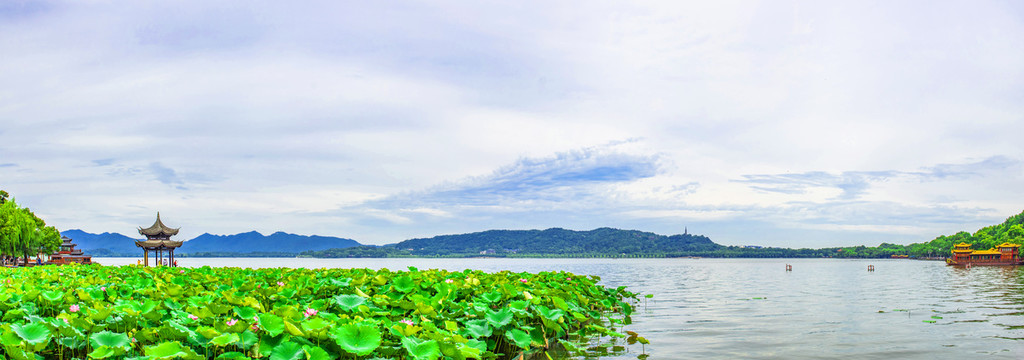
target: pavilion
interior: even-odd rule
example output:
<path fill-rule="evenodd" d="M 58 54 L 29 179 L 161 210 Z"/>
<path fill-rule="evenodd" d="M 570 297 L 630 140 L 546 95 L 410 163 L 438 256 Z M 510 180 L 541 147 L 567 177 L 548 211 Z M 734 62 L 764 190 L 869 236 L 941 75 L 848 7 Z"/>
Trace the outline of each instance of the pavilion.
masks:
<path fill-rule="evenodd" d="M 136 241 L 137 246 L 144 249 L 144 263 L 149 267 L 149 252 L 154 252 L 156 265 L 161 265 L 161 261 L 165 259 L 165 251 L 168 265 L 175 266 L 174 257 L 174 250 L 182 245 L 183 241 L 176 241 L 170 240 L 170 237 L 177 234 L 180 228 L 170 228 L 162 223 L 159 212 L 158 211 L 156 220 L 154 224 L 147 228 L 139 227 L 138 231 L 141 235 L 145 235 L 147 239 L 142 241 Z"/>

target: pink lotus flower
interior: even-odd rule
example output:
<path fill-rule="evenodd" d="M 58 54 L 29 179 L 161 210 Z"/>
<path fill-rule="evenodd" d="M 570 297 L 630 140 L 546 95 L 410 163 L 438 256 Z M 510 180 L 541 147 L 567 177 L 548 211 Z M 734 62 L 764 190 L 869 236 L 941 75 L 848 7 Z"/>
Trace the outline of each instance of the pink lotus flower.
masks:
<path fill-rule="evenodd" d="M 70 323 L 68 319 L 66 318 L 62 318 L 62 319 L 66 324 L 70 325 Z"/>
<path fill-rule="evenodd" d="M 308 308 L 304 313 L 305 317 L 315 316 L 318 312 L 318 310 L 312 308 Z"/>
<path fill-rule="evenodd" d="M 256 286 L 257 288 L 261 288 L 261 284 L 257 284 Z"/>
<path fill-rule="evenodd" d="M 185 273 L 185 269 L 184 271 L 183 269 L 179 271 L 180 274 L 184 274 Z"/>
<path fill-rule="evenodd" d="M 527 284 L 527 280 L 526 279 L 520 278 L 519 280 L 520 282 L 525 284 L 526 282 Z"/>
<path fill-rule="evenodd" d="M 238 321 L 234 319 L 230 319 L 225 323 L 229 326 L 232 326 L 236 324 L 237 322 Z"/>
<path fill-rule="evenodd" d="M 455 281 L 452 279 L 446 279 L 445 282 L 449 284 L 453 283 Z"/>
<path fill-rule="evenodd" d="M 106 291 L 106 287 L 105 286 L 101 286 L 101 291 L 105 292 Z"/>
<path fill-rule="evenodd" d="M 75 304 L 73 304 L 69 306 L 69 311 L 73 313 L 78 312 L 80 309 L 79 305 Z"/>
<path fill-rule="evenodd" d="M 192 314 L 188 314 L 188 318 L 194 321 L 196 321 L 200 319 L 196 316 Z"/>
<path fill-rule="evenodd" d="M 284 283 L 279 281 L 277 283 L 278 286 L 284 286 Z"/>
<path fill-rule="evenodd" d="M 413 321 L 412 321 L 408 319 L 404 319 L 398 322 L 400 322 L 406 324 L 410 326 L 412 326 L 414 325 Z"/>

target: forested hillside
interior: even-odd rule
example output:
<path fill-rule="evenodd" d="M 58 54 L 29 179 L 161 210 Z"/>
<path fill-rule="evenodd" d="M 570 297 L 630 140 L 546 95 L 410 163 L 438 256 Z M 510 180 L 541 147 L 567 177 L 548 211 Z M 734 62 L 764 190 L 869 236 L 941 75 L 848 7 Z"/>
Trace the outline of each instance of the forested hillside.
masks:
<path fill-rule="evenodd" d="M 979 250 L 992 248 L 1004 242 L 1019 244 L 1024 244 L 1024 212 L 1005 219 L 1003 223 L 982 228 L 972 234 L 964 231 L 951 235 L 940 236 L 929 242 L 913 244 L 906 246 L 909 255 L 918 257 L 933 256 L 948 256 L 953 245 L 962 242 L 972 244 L 974 249 Z"/>
<path fill-rule="evenodd" d="M 667 255 L 685 252 L 716 250 L 722 247 L 704 236 L 687 234 L 667 236 L 633 230 L 623 230 L 608 228 L 600 228 L 589 231 L 576 231 L 559 228 L 553 228 L 545 230 L 493 230 L 468 234 L 448 235 L 406 240 L 394 245 L 395 249 L 406 250 L 415 255 L 426 255 L 430 256 L 456 254 L 543 254 L 562 255 L 603 254 L 662 254 Z"/>

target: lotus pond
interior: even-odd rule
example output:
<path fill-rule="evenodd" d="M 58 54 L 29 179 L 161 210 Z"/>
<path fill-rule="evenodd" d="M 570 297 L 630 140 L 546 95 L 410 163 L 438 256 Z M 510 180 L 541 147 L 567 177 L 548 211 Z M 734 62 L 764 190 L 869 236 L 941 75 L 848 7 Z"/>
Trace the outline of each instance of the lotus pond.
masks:
<path fill-rule="evenodd" d="M 7 359 L 238 359 L 259 358 L 282 359 L 509 359 L 534 355 L 581 354 L 594 343 L 609 337 L 625 337 L 631 342 L 647 340 L 620 329 L 628 322 L 638 296 L 622 287 L 612 289 L 597 284 L 599 278 L 562 272 L 535 273 L 423 270 L 410 267 L 407 271 L 356 269 L 272 269 L 71 266 L 0 269 L 0 343 Z"/>

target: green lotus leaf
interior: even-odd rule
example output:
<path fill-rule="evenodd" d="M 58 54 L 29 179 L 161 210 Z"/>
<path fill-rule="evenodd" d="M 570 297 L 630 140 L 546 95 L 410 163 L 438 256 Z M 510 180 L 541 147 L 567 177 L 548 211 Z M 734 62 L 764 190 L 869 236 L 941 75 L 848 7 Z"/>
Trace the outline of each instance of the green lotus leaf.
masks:
<path fill-rule="evenodd" d="M 468 358 L 481 359 L 483 353 L 487 351 L 486 342 L 477 340 L 469 340 L 465 343 L 457 343 L 456 347 L 463 358 Z"/>
<path fill-rule="evenodd" d="M 250 320 L 257 316 L 257 312 L 256 309 L 249 307 L 235 307 L 234 310 L 235 314 L 241 319 Z"/>
<path fill-rule="evenodd" d="M 108 331 L 103 331 L 92 334 L 89 338 L 91 346 L 95 348 L 98 348 L 102 346 L 106 346 L 112 348 L 127 350 L 130 348 L 130 342 L 128 337 L 126 334 L 116 333 Z"/>
<path fill-rule="evenodd" d="M 464 331 L 465 334 L 476 338 L 485 338 L 491 336 L 492 332 L 486 320 L 478 319 L 474 320 L 467 321 Z"/>
<path fill-rule="evenodd" d="M 283 319 L 275 315 L 267 313 L 263 313 L 258 316 L 259 320 L 260 327 L 265 331 L 272 336 L 276 336 L 280 334 L 285 331 L 285 325 Z"/>
<path fill-rule="evenodd" d="M 106 319 L 108 319 L 114 310 L 113 308 L 107 307 L 103 307 L 99 308 L 96 308 L 95 311 L 89 314 L 90 319 L 94 321 L 100 321 Z"/>
<path fill-rule="evenodd" d="M 240 352 L 226 352 L 216 357 L 217 360 L 250 360 L 251 358 Z"/>
<path fill-rule="evenodd" d="M 6 355 L 16 360 L 42 360 L 42 357 L 37 357 L 33 354 L 19 347 L 12 347 L 5 349 L 7 353 Z"/>
<path fill-rule="evenodd" d="M 240 341 L 239 335 L 235 333 L 225 333 L 210 339 L 210 343 L 216 346 L 224 346 L 236 343 Z"/>
<path fill-rule="evenodd" d="M 11 329 L 22 339 L 26 342 L 33 345 L 45 343 L 49 340 L 51 333 L 49 329 L 41 323 L 32 323 L 27 325 L 12 324 Z"/>
<path fill-rule="evenodd" d="M 250 348 L 255 345 L 256 345 L 259 340 L 259 338 L 254 332 L 250 330 L 245 330 L 247 331 L 242 332 L 240 336 L 240 347 L 245 348 Z"/>
<path fill-rule="evenodd" d="M 502 298 L 502 294 L 498 292 L 488 292 L 490 293 L 485 293 L 481 295 L 481 299 L 485 302 L 488 303 L 492 303 L 499 302 Z"/>
<path fill-rule="evenodd" d="M 510 302 L 508 308 L 518 315 L 527 315 L 527 309 L 531 302 L 524 300 L 516 300 Z"/>
<path fill-rule="evenodd" d="M 290 322 L 291 321 L 284 320 L 285 331 L 294 336 L 300 337 L 304 337 L 305 335 L 297 326 Z"/>
<path fill-rule="evenodd" d="M 397 290 L 404 293 L 407 293 L 413 290 L 417 286 L 413 279 L 408 276 L 401 276 L 393 279 L 392 282 L 392 286 Z"/>
<path fill-rule="evenodd" d="M 4 331 L 0 336 L 0 345 L 7 346 L 13 346 L 22 344 L 22 339 L 16 334 L 12 331 Z"/>
<path fill-rule="evenodd" d="M 309 360 L 333 360 L 335 357 L 325 350 L 317 346 L 307 345 L 302 347 Z"/>
<path fill-rule="evenodd" d="M 270 360 L 306 360 L 306 355 L 300 344 L 288 341 L 290 342 L 284 342 L 273 348 L 270 355 Z"/>
<path fill-rule="evenodd" d="M 88 357 L 94 359 L 103 359 L 114 356 L 118 355 L 122 350 L 106 346 L 101 346 L 99 347 L 95 347 L 93 351 L 88 354 Z"/>
<path fill-rule="evenodd" d="M 57 302 L 63 299 L 64 295 L 64 291 L 53 290 L 55 291 L 43 291 L 41 294 L 44 299 L 51 302 Z"/>
<path fill-rule="evenodd" d="M 203 326 L 205 327 L 200 327 L 195 330 L 195 333 L 197 333 L 208 339 L 211 339 L 221 335 L 221 332 L 214 328 Z"/>
<path fill-rule="evenodd" d="M 356 295 L 349 295 L 338 295 L 333 297 L 334 302 L 342 309 L 346 311 L 352 311 L 365 303 L 366 299 L 363 297 Z"/>
<path fill-rule="evenodd" d="M 332 325 L 322 318 L 318 317 L 314 317 L 302 322 L 301 325 L 302 329 L 315 332 L 326 328 Z"/>
<path fill-rule="evenodd" d="M 403 347 L 413 359 L 420 360 L 437 360 L 441 356 L 439 344 L 434 340 L 427 340 L 414 337 L 404 337 L 401 341 Z"/>
<path fill-rule="evenodd" d="M 334 278 L 328 280 L 332 286 L 345 287 L 349 286 L 352 280 L 351 278 L 337 279 L 332 279 Z"/>
<path fill-rule="evenodd" d="M 527 333 L 521 330 L 517 329 L 511 329 L 505 333 L 506 338 L 510 340 L 514 344 L 520 348 L 525 349 L 529 349 L 531 345 L 532 337 Z"/>
<path fill-rule="evenodd" d="M 513 314 L 508 308 L 504 308 L 498 311 L 488 311 L 485 316 L 485 318 L 490 325 L 496 328 L 500 328 L 509 324 L 510 324 L 513 319 Z"/>
<path fill-rule="evenodd" d="M 330 337 L 344 350 L 359 356 L 364 356 L 370 354 L 381 345 L 382 337 L 376 326 L 368 323 L 356 323 L 336 327 L 330 330 Z"/>
<path fill-rule="evenodd" d="M 564 311 L 556 309 L 553 310 L 544 306 L 538 306 L 537 309 L 541 316 L 549 320 L 556 321 L 564 315 Z"/>
<path fill-rule="evenodd" d="M 568 311 L 568 305 L 566 301 L 560 297 L 554 296 L 551 299 L 553 304 L 556 308 L 564 311 Z"/>
<path fill-rule="evenodd" d="M 201 360 L 203 357 L 194 352 L 191 348 L 181 345 L 178 341 L 168 341 L 156 345 L 144 347 L 144 354 L 151 357 L 153 359 L 173 359 L 196 360 Z"/>

